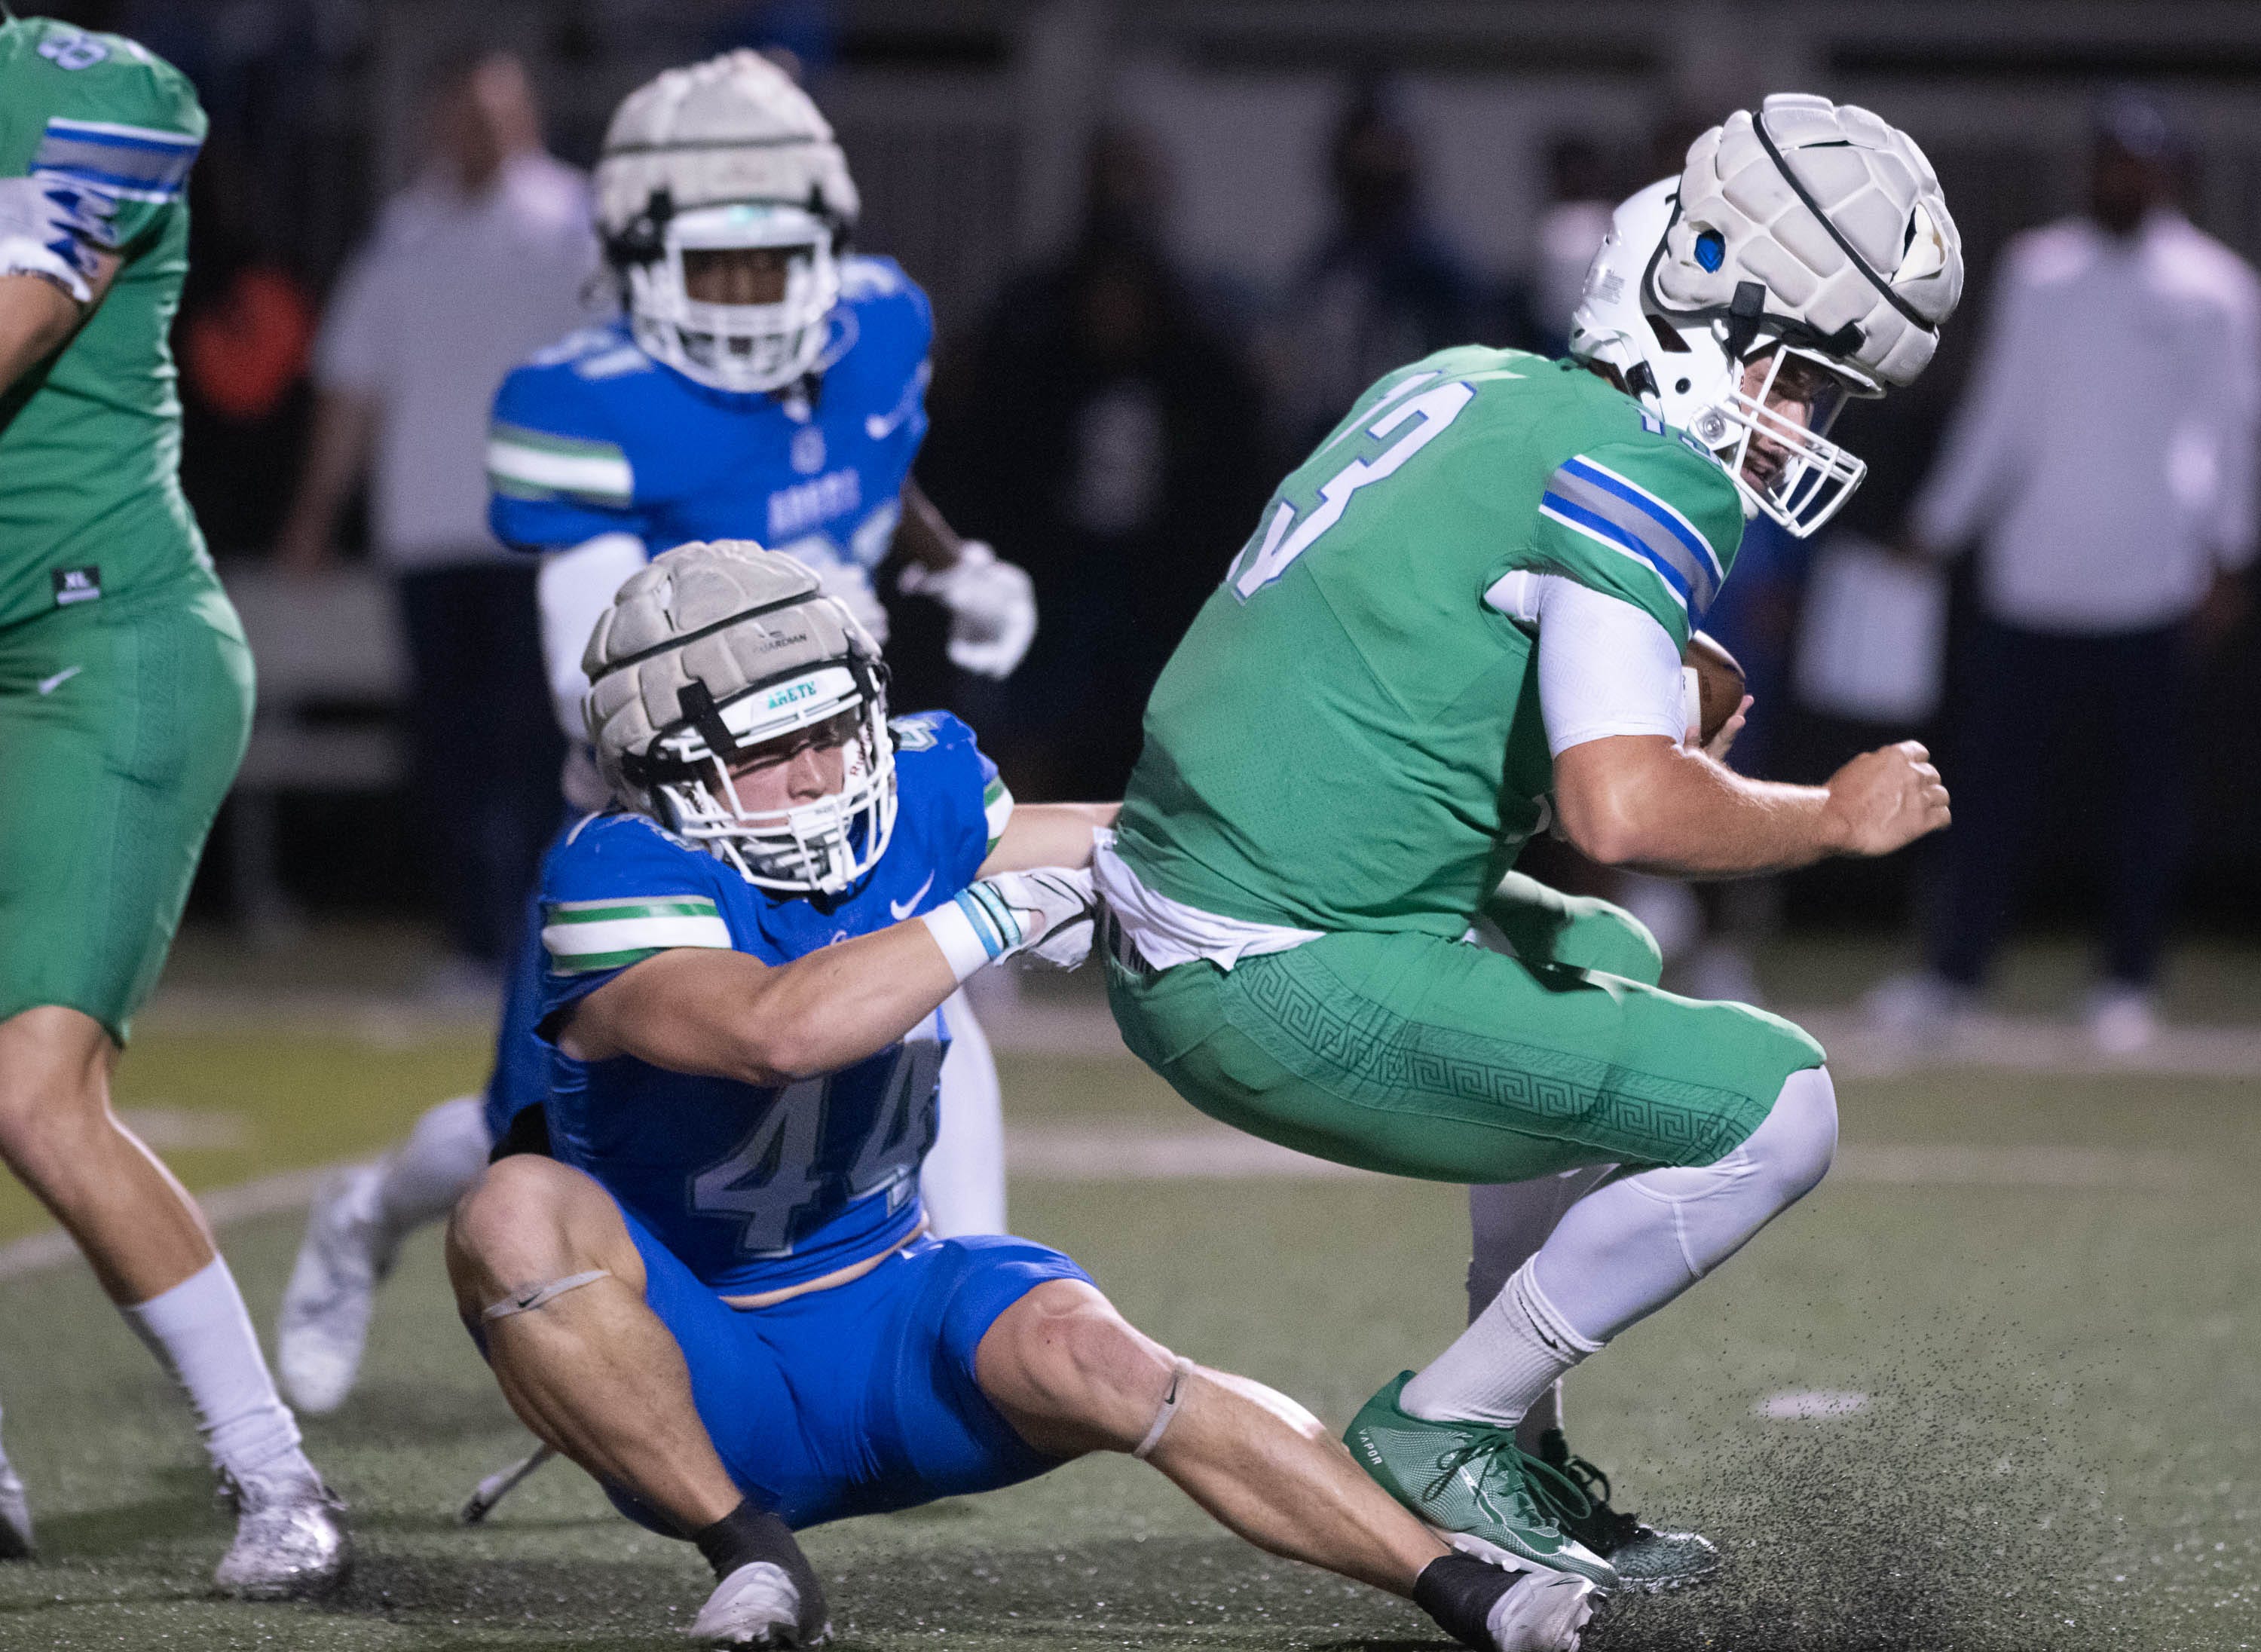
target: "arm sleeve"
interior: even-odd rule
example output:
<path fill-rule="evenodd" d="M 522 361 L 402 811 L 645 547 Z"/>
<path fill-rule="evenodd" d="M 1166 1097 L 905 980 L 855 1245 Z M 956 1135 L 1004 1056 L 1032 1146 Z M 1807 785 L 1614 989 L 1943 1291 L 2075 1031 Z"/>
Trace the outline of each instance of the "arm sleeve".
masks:
<path fill-rule="evenodd" d="M 206 119 L 187 79 L 133 42 L 108 41 L 104 57 L 74 68 L 44 54 L 25 72 L 39 74 L 52 112 L 43 126 L 28 171 L 68 180 L 108 203 L 111 250 L 129 251 L 181 210 L 190 171 L 206 134 Z"/>
<path fill-rule="evenodd" d="M 2021 377 L 2042 341 L 2031 338 L 2031 284 L 2016 249 L 2006 255 L 1983 345 L 1933 466 L 1910 510 L 1911 520 L 1920 539 L 1941 552 L 1970 540 L 1998 512 L 2021 467 L 2031 396 Z"/>
<path fill-rule="evenodd" d="M 643 535 L 644 522 L 635 505 L 635 478 L 630 458 L 592 397 L 579 392 L 580 384 L 565 367 L 514 369 L 498 392 L 488 437 L 489 528 L 503 543 L 515 549 L 536 551 L 576 545 L 609 534 Z"/>
<path fill-rule="evenodd" d="M 1512 561 L 1538 571 L 1562 574 L 1590 589 L 1612 596 L 1651 616 L 1677 648 L 1700 623 L 1730 568 L 1744 523 L 1740 492 L 1719 463 L 1673 435 L 1659 431 L 1642 440 L 1604 443 L 1568 458 L 1549 475 L 1543 488 L 1529 553 Z"/>
<path fill-rule="evenodd" d="M 1541 712 L 1554 757 L 1577 744 L 1614 736 L 1662 736 L 1677 741 L 1684 736 L 1688 722 L 1680 648 L 1654 616 L 1633 605 L 1564 577 L 1521 573 L 1502 578 L 1486 593 L 1486 604 L 1538 633 L 1537 662 Z"/>
<path fill-rule="evenodd" d="M 2243 269 L 2224 338 L 2223 369 L 2225 376 L 2223 420 L 2219 445 L 2219 487 L 2216 515 L 2209 535 L 2219 567 L 2235 572 L 2253 564 L 2256 550 L 2257 466 L 2261 466 L 2261 284 Z"/>
<path fill-rule="evenodd" d="M 561 1014 L 631 966 L 664 951 L 684 948 L 736 950 L 731 932 L 717 905 L 706 857 L 668 841 L 640 818 L 621 815 L 593 816 L 551 853 L 544 870 L 541 905 L 542 960 L 539 1026 L 544 1038 L 552 1037 Z"/>
<path fill-rule="evenodd" d="M 610 532 L 542 559 L 536 579 L 545 669 L 559 726 L 570 741 L 586 741 L 583 701 L 589 686 L 582 659 L 599 617 L 611 604 L 621 585 L 647 563 L 644 542 L 633 535 Z"/>

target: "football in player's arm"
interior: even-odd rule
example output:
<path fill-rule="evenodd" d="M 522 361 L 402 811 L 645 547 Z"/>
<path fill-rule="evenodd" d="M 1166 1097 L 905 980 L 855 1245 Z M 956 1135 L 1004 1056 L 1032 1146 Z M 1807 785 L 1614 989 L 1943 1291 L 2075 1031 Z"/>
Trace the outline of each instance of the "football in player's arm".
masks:
<path fill-rule="evenodd" d="M 718 1579 L 692 1631 L 712 1640 L 805 1645 L 825 1630 L 826 1605 L 792 1529 L 1011 1483 L 1094 1450 L 1148 1459 L 1222 1522 L 1262 1547 L 1414 1598 L 1469 1645 L 1502 1651 L 1569 1648 L 1591 1605 L 1584 1579 L 1497 1568 L 1454 1554 L 1372 1483 L 1301 1405 L 1254 1383 L 1181 1359 L 1128 1324 L 1070 1258 L 1008 1235 L 937 1241 L 923 1232 L 916 1167 L 931 1138 L 939 1007 L 972 973 L 1021 953 L 1073 966 L 1092 945 L 1089 861 L 1113 805 L 1014 806 L 963 724 L 940 712 L 887 721 L 875 644 L 801 564 L 756 546 L 683 546 L 628 581 L 592 639 L 587 722 L 615 802 L 555 849 L 545 873 L 543 1032 L 555 1050 L 547 1148 L 502 1156 L 452 1220 L 448 1259 L 460 1307 L 521 1419 L 598 1477 L 631 1519 L 697 1543 Z"/>

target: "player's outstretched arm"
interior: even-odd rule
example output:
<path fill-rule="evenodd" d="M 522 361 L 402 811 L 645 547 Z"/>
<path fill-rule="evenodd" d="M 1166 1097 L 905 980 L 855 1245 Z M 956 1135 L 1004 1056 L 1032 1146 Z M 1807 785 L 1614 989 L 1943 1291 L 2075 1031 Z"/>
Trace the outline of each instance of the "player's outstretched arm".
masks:
<path fill-rule="evenodd" d="M 626 1054 L 671 1071 L 729 1078 L 764 1088 L 831 1073 L 870 1057 L 900 1040 L 981 967 L 1044 943 L 1072 938 L 1087 951 L 1093 901 L 1088 873 L 1079 867 L 1053 867 L 991 873 L 930 912 L 774 966 L 740 952 L 708 948 L 675 948 L 635 963 L 574 1006 L 554 1036 L 566 1055 L 591 1062 Z"/>
<path fill-rule="evenodd" d="M 1095 831 L 1112 828 L 1122 806 L 1118 803 L 1016 804 L 1001 836 L 980 866 L 979 876 L 1047 867 L 1087 868 L 1090 864 Z"/>
<path fill-rule="evenodd" d="M 1656 736 L 1624 736 L 1590 741 L 1562 751 L 1554 759 L 1555 807 L 1564 834 L 1583 854 L 1602 864 L 1683 877 L 1730 877 L 1791 870 L 1833 855 L 1879 857 L 1949 823 L 1949 795 L 1924 747 L 1912 740 L 1865 753 L 1844 765 L 1821 787 L 1759 782 L 1736 775 L 1702 752 Z"/>
<path fill-rule="evenodd" d="M 777 967 L 737 952 L 686 948 L 665 952 L 638 963 L 581 1002 L 556 1038 L 565 1053 L 585 1061 L 628 1054 L 664 1068 L 770 1086 L 836 1071 L 899 1041 L 956 989 L 957 979 L 923 922 L 915 919 L 836 945 Z"/>

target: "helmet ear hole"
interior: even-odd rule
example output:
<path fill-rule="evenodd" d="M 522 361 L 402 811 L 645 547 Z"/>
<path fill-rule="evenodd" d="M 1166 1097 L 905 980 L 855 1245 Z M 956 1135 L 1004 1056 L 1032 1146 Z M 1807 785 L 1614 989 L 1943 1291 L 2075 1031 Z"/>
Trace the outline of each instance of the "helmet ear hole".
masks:
<path fill-rule="evenodd" d="M 1677 354 L 1690 354 L 1690 348 L 1678 332 L 1654 312 L 1646 312 L 1645 317 L 1662 349 L 1668 353 Z"/>

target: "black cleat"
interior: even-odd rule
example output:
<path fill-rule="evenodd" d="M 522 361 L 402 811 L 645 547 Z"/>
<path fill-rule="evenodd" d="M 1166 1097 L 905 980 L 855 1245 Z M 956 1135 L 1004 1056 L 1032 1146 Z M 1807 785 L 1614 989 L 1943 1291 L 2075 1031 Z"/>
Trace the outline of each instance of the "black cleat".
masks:
<path fill-rule="evenodd" d="M 1557 1428 L 1540 1436 L 1539 1459 L 1561 1474 L 1583 1492 L 1583 1509 L 1564 1499 L 1549 1508 L 1561 1529 L 1616 1567 L 1623 1589 L 1636 1592 L 1663 1592 L 1699 1584 L 1711 1579 L 1721 1568 L 1724 1559 L 1711 1541 L 1698 1533 L 1662 1531 L 1610 1505 L 1611 1483 L 1607 1475 L 1589 1462 L 1570 1453 L 1564 1433 Z"/>

